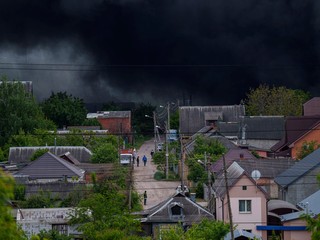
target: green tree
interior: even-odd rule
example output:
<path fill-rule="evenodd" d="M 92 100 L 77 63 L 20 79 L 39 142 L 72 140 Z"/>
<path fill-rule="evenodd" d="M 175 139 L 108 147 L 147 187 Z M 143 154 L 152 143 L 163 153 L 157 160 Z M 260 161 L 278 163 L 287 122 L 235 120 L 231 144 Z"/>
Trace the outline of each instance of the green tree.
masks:
<path fill-rule="evenodd" d="M 173 129 L 177 129 L 178 131 L 179 127 L 179 112 L 178 110 L 176 111 L 170 115 L 170 128 Z"/>
<path fill-rule="evenodd" d="M 298 148 L 297 155 L 297 159 L 299 159 L 299 160 L 304 158 L 320 147 L 320 144 L 317 143 L 317 141 L 312 141 L 308 142 L 307 141 L 303 142 L 302 146 L 299 150 Z"/>
<path fill-rule="evenodd" d="M 310 94 L 301 90 L 288 89 L 288 88 L 282 86 L 278 87 L 273 86 L 273 88 L 267 85 L 263 84 L 255 89 L 250 89 L 246 99 L 245 98 L 246 111 L 248 115 L 273 115 L 296 116 L 301 116 L 303 103 L 310 99 Z"/>
<path fill-rule="evenodd" d="M 118 151 L 116 147 L 110 143 L 106 143 L 94 149 L 91 159 L 92 163 L 114 163 L 118 162 L 119 157 L 118 156 Z"/>
<path fill-rule="evenodd" d="M 157 108 L 149 103 L 148 104 L 140 103 L 132 112 L 132 121 L 133 129 L 138 133 L 136 134 L 140 134 L 148 136 L 153 136 L 154 132 L 154 122 L 152 118 L 153 116 L 153 112 Z M 146 117 L 146 115 L 150 117 L 151 118 Z"/>
<path fill-rule="evenodd" d="M 32 155 L 30 159 L 32 161 L 36 160 L 37 159 L 49 151 L 49 149 L 39 149 L 35 151 Z"/>
<path fill-rule="evenodd" d="M 47 231 L 45 230 L 41 230 L 39 234 L 32 236 L 35 240 L 69 240 L 74 239 L 70 236 L 66 236 L 68 235 L 61 234 L 57 231 L 51 230 Z"/>
<path fill-rule="evenodd" d="M 51 96 L 47 99 L 41 104 L 44 114 L 56 124 L 60 128 L 67 126 L 82 125 L 82 124 L 86 118 L 87 111 L 84 104 L 83 100 L 79 98 L 69 95 L 65 92 L 60 92 L 56 93 L 52 92 Z"/>
<path fill-rule="evenodd" d="M 11 240 L 25 239 L 22 231 L 18 228 L 14 219 L 11 214 L 11 208 L 9 205 L 11 199 L 13 199 L 14 195 L 14 182 L 13 178 L 6 174 L 0 169 L 0 224 L 0 239 L 13 239 Z"/>
<path fill-rule="evenodd" d="M 223 239 L 224 236 L 228 233 L 230 229 L 229 224 L 226 224 L 220 221 L 214 221 L 206 219 L 204 219 L 201 223 L 192 226 L 186 233 L 186 235 L 187 239 L 210 240 L 218 240 Z"/>
<path fill-rule="evenodd" d="M 13 81 L 8 81 L 7 77 L 2 77 L 0 87 L 0 116 L 1 114 L 0 127 L 1 130 L 0 135 L 0 146 L 4 146 L 4 145 L 8 140 L 11 136 L 17 134 L 21 129 L 26 133 L 33 133 L 37 129 L 49 129 L 51 130 L 55 129 L 54 124 L 50 121 L 46 119 L 40 108 L 31 94 L 32 93 L 27 92 L 21 82 Z"/>

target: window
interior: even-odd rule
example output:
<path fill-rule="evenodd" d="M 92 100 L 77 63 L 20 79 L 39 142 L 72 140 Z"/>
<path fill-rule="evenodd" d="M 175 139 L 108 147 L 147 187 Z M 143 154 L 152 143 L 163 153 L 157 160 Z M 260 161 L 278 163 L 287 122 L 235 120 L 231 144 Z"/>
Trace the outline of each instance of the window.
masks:
<path fill-rule="evenodd" d="M 251 213 L 251 200 L 239 200 L 239 212 L 242 213 Z"/>
<path fill-rule="evenodd" d="M 177 206 L 173 206 L 171 209 L 172 215 L 180 215 L 178 216 L 182 215 L 182 208 L 180 206 L 176 205 Z"/>
<path fill-rule="evenodd" d="M 61 234 L 68 235 L 68 225 L 66 224 L 53 224 L 52 226 L 52 230 L 59 232 Z"/>
<path fill-rule="evenodd" d="M 242 186 L 242 190 L 247 190 L 247 186 Z"/>

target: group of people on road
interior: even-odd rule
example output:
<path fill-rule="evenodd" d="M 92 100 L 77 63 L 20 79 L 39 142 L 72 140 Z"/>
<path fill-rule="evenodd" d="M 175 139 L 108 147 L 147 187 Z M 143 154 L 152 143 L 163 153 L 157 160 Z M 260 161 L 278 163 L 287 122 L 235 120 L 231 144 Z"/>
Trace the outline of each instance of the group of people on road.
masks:
<path fill-rule="evenodd" d="M 144 166 L 146 166 L 147 160 L 147 158 L 145 154 L 142 159 Z M 136 159 L 137 167 L 139 167 L 140 159 L 140 158 L 138 155 Z"/>

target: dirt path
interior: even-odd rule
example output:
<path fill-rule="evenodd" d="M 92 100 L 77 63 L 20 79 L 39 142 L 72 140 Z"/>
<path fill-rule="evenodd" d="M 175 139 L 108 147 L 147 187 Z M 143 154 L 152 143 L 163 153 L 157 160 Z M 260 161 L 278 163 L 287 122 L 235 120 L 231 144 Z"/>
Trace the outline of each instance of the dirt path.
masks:
<path fill-rule="evenodd" d="M 139 194 L 143 195 L 144 191 L 147 191 L 148 198 L 147 199 L 147 203 L 144 207 L 144 209 L 149 208 L 167 199 L 171 196 L 176 192 L 176 187 L 181 183 L 178 181 L 158 181 L 154 179 L 154 175 L 156 171 L 156 166 L 151 159 L 150 151 L 154 148 L 154 143 L 153 139 L 146 142 L 137 150 L 137 154 L 140 158 L 140 163 L 138 168 L 135 162 L 134 171 L 134 182 L 135 182 L 134 186 Z M 148 160 L 146 166 L 143 165 L 142 158 L 145 154 Z"/>

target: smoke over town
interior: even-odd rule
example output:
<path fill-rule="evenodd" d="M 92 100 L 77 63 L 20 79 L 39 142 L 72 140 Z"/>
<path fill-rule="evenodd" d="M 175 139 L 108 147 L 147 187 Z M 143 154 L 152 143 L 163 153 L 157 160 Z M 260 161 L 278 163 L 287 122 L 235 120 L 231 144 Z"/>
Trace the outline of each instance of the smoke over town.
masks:
<path fill-rule="evenodd" d="M 0 1 L 0 74 L 24 81 L 33 81 L 34 93 L 39 100 L 49 97 L 52 91 L 66 91 L 89 102 L 123 101 L 148 102 L 155 103 L 180 99 L 192 99 L 193 105 L 238 104 L 244 98 L 246 92 L 262 83 L 309 91 L 316 96 L 320 90 L 319 71 L 319 44 L 320 10 L 318 1 L 306 0 L 281 1 L 267 0 L 263 1 L 251 0 L 238 1 L 206 0 L 53 0 L 45 1 L 35 0 L 25 1 L 19 0 L 7 1 Z"/>

